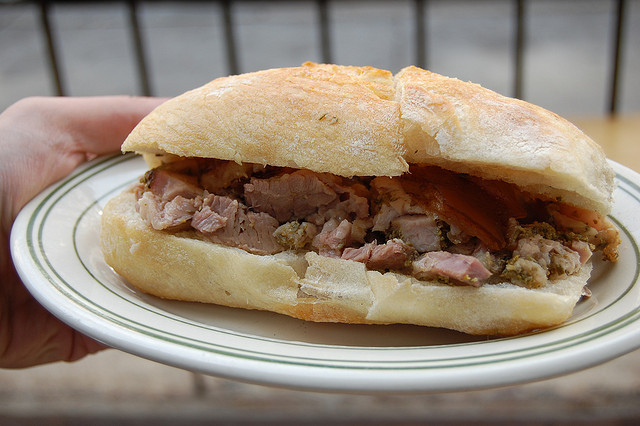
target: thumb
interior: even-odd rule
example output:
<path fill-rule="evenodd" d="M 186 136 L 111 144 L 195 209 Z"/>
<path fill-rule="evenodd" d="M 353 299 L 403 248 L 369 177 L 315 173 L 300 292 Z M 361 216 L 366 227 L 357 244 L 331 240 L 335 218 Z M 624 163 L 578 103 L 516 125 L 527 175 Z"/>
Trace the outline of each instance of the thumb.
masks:
<path fill-rule="evenodd" d="M 141 119 L 167 99 L 160 98 L 116 96 L 107 97 L 67 98 L 58 98 L 53 100 L 61 101 L 52 118 L 62 125 L 61 130 L 68 135 L 69 139 L 64 141 L 63 149 L 69 152 L 83 153 L 90 157 L 119 151 L 121 144 Z"/>
<path fill-rule="evenodd" d="M 81 163 L 96 156 L 108 153 L 118 152 L 125 138 L 140 120 L 166 99 L 158 98 L 116 96 L 73 98 L 57 97 L 34 97 L 19 101 L 0 114 L 0 194 L 4 199 L 3 203 L 10 213 L 1 212 L 3 222 L 13 219 L 22 206 L 46 187 L 71 173 Z"/>

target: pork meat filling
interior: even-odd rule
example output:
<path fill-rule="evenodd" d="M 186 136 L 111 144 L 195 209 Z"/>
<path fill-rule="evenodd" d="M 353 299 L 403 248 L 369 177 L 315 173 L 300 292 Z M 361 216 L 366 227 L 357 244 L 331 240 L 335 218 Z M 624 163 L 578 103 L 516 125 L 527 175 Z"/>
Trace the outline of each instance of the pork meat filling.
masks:
<path fill-rule="evenodd" d="M 207 159 L 186 159 L 165 164 L 148 172 L 137 187 L 139 215 L 154 229 L 172 232 L 195 230 L 201 238 L 261 255 L 268 255 L 289 250 L 312 250 L 322 255 L 364 263 L 369 270 L 402 272 L 423 280 L 436 280 L 454 285 L 478 286 L 505 281 L 531 288 L 540 287 L 553 280 L 576 273 L 595 251 L 601 251 L 607 260 L 616 261 L 620 235 L 610 222 L 596 213 L 553 201 L 537 199 L 510 184 L 459 174 L 433 166 L 413 166 L 408 174 L 398 177 L 363 177 L 347 178 L 304 170 L 254 165 Z"/>

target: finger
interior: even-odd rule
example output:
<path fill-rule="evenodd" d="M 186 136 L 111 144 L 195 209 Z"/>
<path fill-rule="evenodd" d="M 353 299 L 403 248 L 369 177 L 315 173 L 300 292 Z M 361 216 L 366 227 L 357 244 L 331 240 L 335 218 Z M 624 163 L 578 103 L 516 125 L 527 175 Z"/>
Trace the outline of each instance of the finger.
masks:
<path fill-rule="evenodd" d="M 126 137 L 140 120 L 167 99 L 165 98 L 114 96 L 103 96 L 99 97 L 35 97 L 23 99 L 10 107 L 0 115 L 0 128 L 5 132 L 18 128 L 22 135 L 14 135 L 14 138 L 22 137 L 28 141 L 15 141 L 19 143 L 28 142 L 39 147 L 52 149 L 54 154 L 67 155 L 71 153 L 98 155 L 119 151 L 120 146 Z"/>
<path fill-rule="evenodd" d="M 14 309 L 8 311 L 10 315 L 8 323 L 3 323 L 3 333 L 0 339 L 0 368 L 22 368 L 60 361 L 76 361 L 86 356 L 107 348 L 104 344 L 98 342 L 82 334 L 63 323 L 43 308 L 32 298 L 22 303 L 15 303 Z"/>
<path fill-rule="evenodd" d="M 27 98 L 13 105 L 0 115 L 0 193 L 5 198 L 4 205 L 10 212 L 1 214 L 3 228 L 7 227 L 24 204 L 49 185 L 69 174 L 82 162 L 97 155 L 119 151 L 120 146 L 128 134 L 142 118 L 166 99 L 158 98 L 116 96 L 78 98 L 50 97 Z"/>
<path fill-rule="evenodd" d="M 72 136 L 71 145 L 64 148 L 72 152 L 80 152 L 89 155 L 99 155 L 118 151 L 124 140 L 142 118 L 163 102 L 164 98 L 112 96 L 108 97 L 66 98 L 59 98 L 60 104 L 52 118 L 63 117 L 65 121 L 57 121 L 64 124 L 63 130 Z"/>

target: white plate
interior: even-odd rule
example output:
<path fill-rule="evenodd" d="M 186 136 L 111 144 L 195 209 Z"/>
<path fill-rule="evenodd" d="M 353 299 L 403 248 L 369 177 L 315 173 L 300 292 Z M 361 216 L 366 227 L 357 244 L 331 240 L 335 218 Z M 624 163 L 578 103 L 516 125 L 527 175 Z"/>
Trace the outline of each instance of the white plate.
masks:
<path fill-rule="evenodd" d="M 638 276 L 640 229 L 640 175 L 614 163 L 618 186 L 612 218 L 621 231 L 620 259 L 616 265 L 597 263 L 590 286 L 594 296 L 578 304 L 570 321 L 556 328 L 518 337 L 491 339 L 472 337 L 451 331 L 411 326 L 374 326 L 310 323 L 275 314 L 191 303 L 164 301 L 138 292 L 130 287 L 104 263 L 99 246 L 100 214 L 106 201 L 138 178 L 146 168 L 140 157 L 126 155 L 99 159 L 87 164 L 40 195 L 24 208 L 15 223 L 11 237 L 11 248 L 18 271 L 30 291 L 51 312 L 73 327 L 109 345 L 140 356 L 194 371 L 245 381 L 304 389 L 351 392 L 432 392 L 476 389 L 527 382 L 576 371 L 614 358 L 640 347 L 640 288 Z"/>

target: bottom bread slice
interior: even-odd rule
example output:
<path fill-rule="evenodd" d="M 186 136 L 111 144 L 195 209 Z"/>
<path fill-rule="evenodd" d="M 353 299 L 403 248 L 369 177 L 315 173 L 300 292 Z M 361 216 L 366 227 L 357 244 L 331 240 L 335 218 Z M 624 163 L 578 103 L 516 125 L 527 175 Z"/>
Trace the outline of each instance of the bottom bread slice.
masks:
<path fill-rule="evenodd" d="M 542 288 L 529 289 L 508 283 L 484 285 L 480 287 L 454 286 L 437 282 L 427 282 L 396 273 L 382 273 L 366 269 L 363 263 L 321 256 L 313 252 L 299 253 L 287 252 L 266 256 L 251 254 L 240 249 L 222 246 L 200 239 L 195 232 L 171 233 L 154 230 L 143 221 L 136 210 L 136 195 L 130 191 L 126 191 L 108 202 L 102 214 L 101 244 L 106 262 L 130 284 L 142 291 L 162 298 L 216 304 L 233 307 L 271 311 L 310 321 L 373 324 L 401 323 L 446 328 L 477 335 L 511 335 L 561 324 L 570 317 L 591 272 L 591 264 L 584 265 L 579 272 L 564 279 L 551 281 Z"/>

